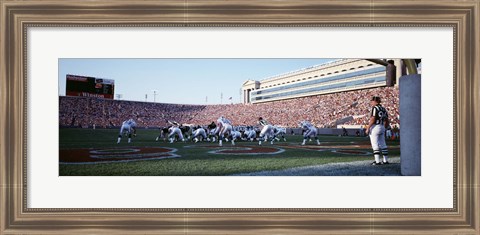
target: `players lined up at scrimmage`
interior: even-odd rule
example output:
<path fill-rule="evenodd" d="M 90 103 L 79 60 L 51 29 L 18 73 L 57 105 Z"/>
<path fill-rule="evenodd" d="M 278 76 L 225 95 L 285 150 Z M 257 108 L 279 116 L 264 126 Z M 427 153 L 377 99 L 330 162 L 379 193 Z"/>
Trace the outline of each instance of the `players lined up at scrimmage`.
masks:
<path fill-rule="evenodd" d="M 157 141 L 163 138 L 164 142 L 168 139 L 169 142 L 180 141 L 184 142 L 191 139 L 188 135 L 189 131 L 193 142 L 206 141 L 219 142 L 219 146 L 223 146 L 223 141 L 231 141 L 232 145 L 235 145 L 235 141 L 239 140 L 250 141 L 258 140 L 260 145 L 264 142 L 268 141 L 272 144 L 276 141 L 280 141 L 280 136 L 286 143 L 286 128 L 275 126 L 270 124 L 260 116 L 258 123 L 261 128 L 250 126 L 247 127 L 243 126 L 233 126 L 230 120 L 222 116 L 216 120 L 217 121 L 203 127 L 199 125 L 195 126 L 182 125 L 175 121 L 166 121 L 170 126 L 160 128 L 160 133 L 156 140 Z M 301 126 L 306 128 L 305 136 L 311 138 L 316 137 L 318 131 L 312 131 L 309 129 L 317 129 L 307 121 L 308 125 L 304 125 L 302 121 Z"/>
<path fill-rule="evenodd" d="M 169 141 L 172 144 L 176 138 L 184 142 L 185 140 L 189 140 L 191 135 L 193 134 L 193 129 L 189 126 L 184 125 L 177 123 L 179 122 L 167 120 L 167 123 L 171 125 L 167 127 L 160 128 L 160 135 L 156 138 L 156 142 L 157 141 L 162 138 L 165 141 L 167 137 Z"/>
<path fill-rule="evenodd" d="M 195 144 L 199 141 L 210 141 L 215 142 L 218 138 L 219 146 L 223 146 L 223 140 L 230 141 L 234 146 L 236 140 L 248 140 L 253 141 L 257 138 L 260 146 L 262 142 L 270 141 L 272 145 L 276 141 L 280 141 L 279 136 L 286 142 L 286 128 L 270 125 L 268 121 L 260 117 L 258 122 L 262 129 L 255 128 L 251 126 L 241 128 L 232 126 L 231 121 L 222 116 L 217 121 L 212 123 L 206 127 L 197 126 L 193 127 L 177 123 L 179 122 L 167 120 L 169 126 L 160 128 L 160 133 L 156 140 L 157 141 L 163 138 L 164 141 L 168 140 L 172 144 L 175 140 L 185 142 L 186 140 L 190 140 L 190 135 Z M 304 138 L 314 138 L 317 140 L 317 144 L 320 144 L 317 135 L 317 128 L 307 121 L 303 121 L 300 125 L 304 130 Z M 122 134 L 129 135 L 129 144 L 131 141 L 131 133 L 135 133 L 135 128 L 136 124 L 132 119 L 128 119 L 122 126 L 117 144 L 120 143 Z"/>
<path fill-rule="evenodd" d="M 231 141 L 231 145 L 235 145 L 235 141 L 240 139 L 253 141 L 257 138 L 259 146 L 264 142 L 269 141 L 272 145 L 275 140 L 279 142 L 278 136 L 281 136 L 285 142 L 286 129 L 274 126 L 262 117 L 258 117 L 258 123 L 262 130 L 260 130 L 250 126 L 240 131 L 238 127 L 234 127 L 231 121 L 223 116 L 221 116 L 216 121 L 205 127 L 197 126 L 193 127 L 181 125 L 175 121 L 167 121 L 170 126 L 166 128 L 161 128 L 160 134 L 156 139 L 157 142 L 160 138 L 167 139 L 172 144 L 176 139 L 185 143 L 184 135 L 188 135 L 187 140 L 189 140 L 191 135 L 194 142 L 203 141 L 205 140 L 214 142 L 218 139 L 219 146 L 223 146 L 223 141 Z M 381 104 L 381 98 L 374 95 L 370 101 L 371 109 L 369 122 L 366 128 L 366 134 L 369 135 L 373 151 L 374 159 L 373 165 L 389 164 L 388 159 L 388 150 L 385 139 L 386 131 L 390 124 L 388 112 Z M 300 126 L 303 130 L 303 141 L 300 145 L 306 145 L 307 139 L 315 138 L 317 145 L 321 145 L 318 136 L 318 129 L 307 120 L 300 122 Z M 136 124 L 132 118 L 122 123 L 117 143 L 120 143 L 122 136 L 127 135 L 129 144 L 131 141 L 131 137 L 136 135 Z M 384 159 L 380 159 L 382 155 Z"/>

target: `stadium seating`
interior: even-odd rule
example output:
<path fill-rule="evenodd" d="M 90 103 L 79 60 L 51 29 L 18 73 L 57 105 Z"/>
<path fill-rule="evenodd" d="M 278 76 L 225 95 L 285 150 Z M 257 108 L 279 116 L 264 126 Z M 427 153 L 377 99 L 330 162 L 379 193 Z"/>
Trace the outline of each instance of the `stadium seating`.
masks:
<path fill-rule="evenodd" d="M 373 95 L 382 97 L 382 104 L 388 110 L 392 124 L 399 124 L 399 94 L 398 87 L 381 87 L 377 88 L 314 96 L 256 104 L 193 105 L 143 102 L 111 100 L 81 97 L 59 97 L 60 107 L 59 113 L 60 127 L 91 127 L 95 124 L 98 128 L 119 127 L 124 120 L 132 118 L 136 120 L 139 127 L 145 127 L 149 128 L 166 126 L 166 120 L 174 120 L 180 123 L 199 124 L 208 124 L 223 115 L 232 121 L 234 125 L 255 125 L 259 116 L 263 117 L 273 124 L 288 127 L 298 127 L 300 120 L 308 120 L 320 127 L 335 127 L 336 120 L 349 120 L 344 125 L 365 125 L 368 121 L 370 109 L 369 100 Z"/>

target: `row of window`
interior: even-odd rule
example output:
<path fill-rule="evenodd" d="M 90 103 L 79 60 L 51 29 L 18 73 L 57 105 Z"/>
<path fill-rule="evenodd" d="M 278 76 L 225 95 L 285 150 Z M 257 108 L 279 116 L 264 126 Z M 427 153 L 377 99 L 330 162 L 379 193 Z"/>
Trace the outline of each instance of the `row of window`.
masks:
<path fill-rule="evenodd" d="M 252 96 L 260 95 L 261 94 L 265 94 L 277 91 L 305 86 L 324 83 L 337 80 L 346 79 L 354 77 L 359 76 L 376 73 L 385 71 L 385 67 L 383 66 L 381 67 L 373 68 L 355 72 L 344 74 L 339 75 L 325 78 L 302 82 L 297 83 L 279 87 L 265 89 L 263 90 L 259 90 L 252 92 Z"/>
<path fill-rule="evenodd" d="M 376 83 L 380 82 L 385 81 L 385 76 L 380 76 L 376 77 L 370 78 L 335 84 L 317 87 L 309 88 L 280 93 L 277 94 L 265 95 L 254 97 L 251 98 L 251 102 L 262 101 L 284 97 L 292 96 L 314 92 L 322 92 L 335 89 L 341 88 L 345 88 L 357 86 L 362 86 Z"/>
<path fill-rule="evenodd" d="M 316 75 L 313 77 L 309 77 L 307 78 L 305 77 L 301 79 L 294 80 L 276 84 L 271 85 L 263 87 L 260 87 L 260 89 L 262 89 L 274 86 L 278 86 L 283 85 L 287 83 L 287 84 L 293 82 L 291 83 L 298 81 L 310 79 L 319 77 L 320 76 Z M 320 77 L 331 75 L 332 73 L 328 73 L 326 74 L 321 74 Z M 348 69 L 343 69 L 341 72 L 346 72 L 347 70 Z M 348 70 L 351 70 L 358 69 L 353 67 Z M 339 73 L 340 71 L 335 71 L 333 74 Z M 365 66 L 369 66 L 371 66 L 374 64 L 369 64 Z M 363 68 L 364 66 L 360 66 L 357 68 Z"/>

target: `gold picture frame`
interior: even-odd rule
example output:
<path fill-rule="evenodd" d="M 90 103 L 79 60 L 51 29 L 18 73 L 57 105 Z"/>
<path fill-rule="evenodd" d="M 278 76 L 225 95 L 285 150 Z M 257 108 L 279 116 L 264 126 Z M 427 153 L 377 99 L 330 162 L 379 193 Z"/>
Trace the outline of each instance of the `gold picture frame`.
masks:
<path fill-rule="evenodd" d="M 111 1 L 107 0 L 85 1 L 35 0 L 18 1 L 12 0 L 0 0 L 0 98 L 0 154 L 0 234 L 20 234 L 43 233 L 75 234 L 84 233 L 109 234 L 123 233 L 134 234 L 176 233 L 189 234 L 235 234 L 240 233 L 257 234 L 261 233 L 302 234 L 338 233 L 347 234 L 401 234 L 405 233 L 460 234 L 480 234 L 480 142 L 479 108 L 480 36 L 480 4 L 478 0 L 453 1 L 426 0 L 414 1 L 358 0 L 336 1 L 321 0 L 279 1 L 263 0 L 249 1 L 172 1 Z M 148 27 L 153 26 L 176 27 L 243 27 L 247 26 L 270 27 L 309 27 L 452 27 L 454 31 L 454 157 L 454 207 L 450 209 L 433 208 L 429 209 L 314 209 L 208 209 L 190 209 L 186 208 L 164 209 L 89 209 L 37 209 L 27 208 L 26 146 L 27 126 L 27 80 L 26 63 L 27 59 L 26 30 L 30 27 L 47 27 L 57 26 L 88 27 Z"/>

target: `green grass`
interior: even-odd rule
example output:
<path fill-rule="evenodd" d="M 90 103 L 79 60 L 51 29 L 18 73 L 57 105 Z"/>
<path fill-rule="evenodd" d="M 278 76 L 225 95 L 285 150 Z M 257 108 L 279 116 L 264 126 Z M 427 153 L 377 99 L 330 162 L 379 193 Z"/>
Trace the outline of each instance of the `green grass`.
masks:
<path fill-rule="evenodd" d="M 214 143 L 179 143 L 169 144 L 162 141 L 156 142 L 155 139 L 158 134 L 158 130 L 138 130 L 137 135 L 130 144 L 126 143 L 126 138 L 122 138 L 122 143 L 116 144 L 118 130 L 93 129 L 60 129 L 60 149 L 66 149 L 89 148 L 102 149 L 122 147 L 167 147 L 179 149 L 176 153 L 182 157 L 178 158 L 129 162 L 71 165 L 67 164 L 60 164 L 59 171 L 59 176 L 207 176 L 226 175 L 259 171 L 285 169 L 294 167 L 314 165 L 336 162 L 347 162 L 360 160 L 373 159 L 372 155 L 348 155 L 326 151 L 321 152 L 313 150 L 291 148 L 299 145 L 302 140 L 302 136 L 287 136 L 288 143 L 280 142 L 272 145 L 285 149 L 285 152 L 274 155 L 219 155 L 208 153 L 212 149 L 199 146 L 218 146 Z M 369 139 L 364 137 L 354 137 L 320 136 L 320 141 L 328 145 L 346 145 L 369 144 Z M 399 156 L 398 141 L 388 141 L 390 156 Z M 371 152 L 371 147 L 360 148 L 356 147 L 342 147 L 341 149 L 359 150 Z M 237 142 L 237 146 L 256 146 L 258 142 Z M 200 147 L 184 148 L 185 145 L 192 145 Z M 224 143 L 224 147 L 231 147 L 230 143 Z M 271 146 L 268 142 L 263 146 Z M 313 146 L 313 141 L 308 144 Z"/>

